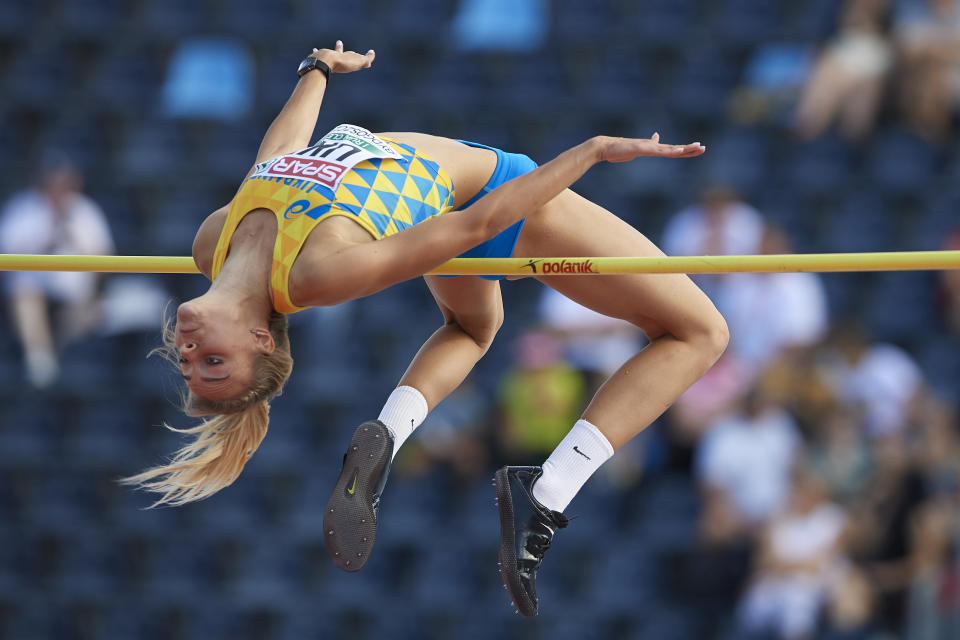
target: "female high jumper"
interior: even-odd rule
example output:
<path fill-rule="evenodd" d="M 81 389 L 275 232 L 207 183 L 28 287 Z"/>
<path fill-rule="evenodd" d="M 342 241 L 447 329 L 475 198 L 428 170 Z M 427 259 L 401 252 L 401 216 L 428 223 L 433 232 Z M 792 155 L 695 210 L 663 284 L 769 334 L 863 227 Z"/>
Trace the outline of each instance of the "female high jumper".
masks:
<path fill-rule="evenodd" d="M 567 189 L 597 162 L 625 162 L 641 156 L 688 159 L 706 151 L 700 144 L 666 145 L 655 134 L 649 139 L 594 137 L 539 167 L 529 158 L 477 144 L 416 133 L 372 133 L 358 126 L 341 125 L 310 145 L 329 77 L 371 67 L 375 54 L 345 51 L 339 40 L 333 49 L 316 50 L 300 64 L 297 87 L 264 136 L 254 164 L 232 202 L 206 217 L 195 237 L 192 257 L 211 284 L 207 293 L 181 304 L 164 330 L 163 355 L 177 363 L 187 386 L 183 409 L 188 415 L 209 417 L 186 433 L 196 436 L 167 463 L 124 480 L 161 494 L 157 504 L 177 505 L 205 498 L 233 482 L 267 433 L 269 402 L 280 392 L 292 369 L 285 314 L 359 298 L 422 275 L 442 311 L 443 325 L 424 343 L 376 419 L 358 426 L 345 455 L 341 473 L 325 511 L 324 530 L 329 555 L 339 568 L 352 572 L 363 568 L 374 544 L 379 503 L 394 455 L 431 409 L 459 385 L 490 346 L 504 318 L 498 277 L 442 278 L 425 274 L 453 257 L 663 256 L 645 236 L 602 208 Z M 581 417 L 541 467 L 503 467 L 494 476 L 501 521 L 500 566 L 507 589 L 522 615 L 537 615 L 536 573 L 555 531 L 568 525 L 562 512 L 589 477 L 621 446 L 653 421 L 718 359 L 729 340 L 725 322 L 706 296 L 684 275 L 555 276 L 538 274 L 534 277 L 591 309 L 630 322 L 645 331 L 651 342 L 605 381 Z"/>

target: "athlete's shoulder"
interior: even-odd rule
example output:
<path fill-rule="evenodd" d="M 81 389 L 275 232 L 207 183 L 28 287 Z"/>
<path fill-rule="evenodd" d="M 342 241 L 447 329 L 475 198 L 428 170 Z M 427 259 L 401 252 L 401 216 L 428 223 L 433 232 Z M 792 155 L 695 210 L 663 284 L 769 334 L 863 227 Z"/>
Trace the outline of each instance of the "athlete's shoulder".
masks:
<path fill-rule="evenodd" d="M 201 225 L 194 239 L 192 253 L 194 261 L 199 270 L 209 279 L 211 279 L 213 256 L 221 233 L 229 212 L 229 205 L 226 205 L 207 216 Z"/>

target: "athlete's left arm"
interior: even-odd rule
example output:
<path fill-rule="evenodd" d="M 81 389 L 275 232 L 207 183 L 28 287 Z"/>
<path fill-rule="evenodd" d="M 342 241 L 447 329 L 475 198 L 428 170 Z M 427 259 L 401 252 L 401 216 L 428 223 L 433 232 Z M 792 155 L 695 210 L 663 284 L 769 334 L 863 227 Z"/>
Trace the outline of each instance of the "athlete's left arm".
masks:
<path fill-rule="evenodd" d="M 268 129 L 258 151 L 255 164 L 288 153 L 302 149 L 309 146 L 317 121 L 327 85 L 327 79 L 323 73 L 318 71 L 311 71 L 301 77 L 288 101 Z M 327 64 L 331 73 L 346 74 L 372 66 L 375 54 L 371 49 L 364 55 L 345 50 L 341 41 L 337 41 L 334 49 L 316 49 L 309 55 Z"/>

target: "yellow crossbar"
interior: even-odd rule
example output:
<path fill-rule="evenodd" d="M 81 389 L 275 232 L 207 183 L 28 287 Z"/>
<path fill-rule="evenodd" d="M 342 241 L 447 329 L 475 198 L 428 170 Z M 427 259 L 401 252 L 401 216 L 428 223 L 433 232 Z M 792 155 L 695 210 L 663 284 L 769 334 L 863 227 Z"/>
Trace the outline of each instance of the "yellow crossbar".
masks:
<path fill-rule="evenodd" d="M 899 252 L 676 257 L 488 258 L 459 258 L 451 260 L 430 272 L 439 275 L 591 275 L 645 273 L 667 273 L 800 272 L 889 271 L 960 269 L 960 251 L 919 251 L 915 252 Z M 74 271 L 148 273 L 199 273 L 190 257 L 144 256 L 97 256 L 0 254 L 0 271 Z"/>

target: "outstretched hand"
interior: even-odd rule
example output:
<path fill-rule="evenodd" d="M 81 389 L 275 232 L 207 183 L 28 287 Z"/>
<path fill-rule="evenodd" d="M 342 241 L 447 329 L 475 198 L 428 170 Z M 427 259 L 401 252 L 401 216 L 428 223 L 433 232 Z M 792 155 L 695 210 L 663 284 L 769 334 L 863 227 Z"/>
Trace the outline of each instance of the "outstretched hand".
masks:
<path fill-rule="evenodd" d="M 617 138 L 602 136 L 595 138 L 599 146 L 600 160 L 611 162 L 624 162 L 643 156 L 650 156 L 674 158 L 687 158 L 702 155 L 707 149 L 698 142 L 681 145 L 672 145 L 660 143 L 659 133 L 654 133 L 650 139 Z"/>
<path fill-rule="evenodd" d="M 348 73 L 363 69 L 369 68 L 372 64 L 375 57 L 375 53 L 373 49 L 368 50 L 367 53 L 362 55 L 352 51 L 344 51 L 344 46 L 342 41 L 338 40 L 335 45 L 334 49 L 314 49 L 310 57 L 316 58 L 321 60 L 329 66 L 332 73 Z"/>

